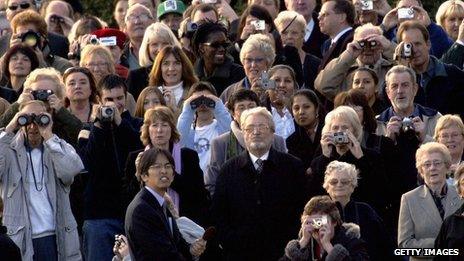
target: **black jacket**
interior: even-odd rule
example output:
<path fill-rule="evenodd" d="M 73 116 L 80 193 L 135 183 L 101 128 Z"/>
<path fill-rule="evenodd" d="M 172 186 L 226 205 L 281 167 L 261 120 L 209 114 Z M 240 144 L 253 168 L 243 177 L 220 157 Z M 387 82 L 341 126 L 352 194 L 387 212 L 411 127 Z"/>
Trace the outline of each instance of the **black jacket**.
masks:
<path fill-rule="evenodd" d="M 198 155 L 195 151 L 188 148 L 181 148 L 181 173 L 175 173 L 175 177 L 171 187 L 173 189 L 179 194 L 179 216 L 185 216 L 199 224 L 204 226 L 208 223 L 207 216 L 210 203 L 209 194 L 205 188 L 204 182 L 203 173 L 199 165 L 199 160 Z M 135 161 L 139 153 L 144 150 L 138 150 L 130 153 L 127 159 L 125 171 L 125 177 L 124 186 L 129 203 L 140 190 L 140 184 L 137 180 L 135 173 L 136 172 Z"/>
<path fill-rule="evenodd" d="M 213 197 L 212 214 L 216 221 L 217 235 L 224 250 L 225 260 L 277 260 L 281 255 L 286 243 L 298 232 L 300 225 L 299 217 L 306 201 L 304 182 L 304 172 L 301 161 L 290 155 L 285 153 L 278 152 L 271 148 L 268 159 L 264 163 L 262 173 L 258 175 L 247 151 L 243 152 L 239 155 L 228 160 L 221 169 L 217 180 L 215 193 Z"/>
<path fill-rule="evenodd" d="M 305 129 L 294 122 L 295 132 L 290 135 L 286 140 L 286 144 L 288 151 L 288 153 L 298 158 L 302 161 L 305 170 L 309 168 L 312 161 L 315 156 L 321 154 L 320 143 L 321 136 L 321 132 L 323 125 L 322 123 L 318 124 L 315 136 L 314 141 L 311 140 Z"/>
<path fill-rule="evenodd" d="M 61 35 L 55 33 L 49 32 L 48 33 L 48 44 L 50 48 L 50 54 L 62 57 L 63 58 L 67 59 L 69 50 L 69 42 L 67 38 Z M 10 33 L 0 37 L 0 56 L 3 56 L 9 48 L 10 39 L 12 35 Z"/>
<path fill-rule="evenodd" d="M 454 249 L 459 249 L 459 256 L 436 256 L 433 261 L 458 261 L 463 260 L 464 250 L 464 203 L 454 214 L 450 216 L 445 219 L 442 225 L 439 233 L 435 241 L 435 249 L 443 249 L 447 248 Z"/>
<path fill-rule="evenodd" d="M 18 246 L 8 237 L 7 232 L 7 228 L 4 226 L 0 226 L 0 250 L 1 256 L 3 260 L 16 261 L 21 261 L 22 259 L 20 250 Z"/>
<path fill-rule="evenodd" d="M 135 100 L 137 101 L 138 97 L 143 89 L 148 86 L 149 82 L 149 74 L 152 68 L 152 66 L 147 66 L 149 67 L 142 67 L 137 69 L 131 70 L 129 72 L 126 82 L 128 87 L 128 91 L 133 95 Z"/>
<path fill-rule="evenodd" d="M 331 43 L 331 39 L 330 38 L 325 41 L 322 46 L 322 56 L 321 63 L 319 69 L 319 71 L 323 69 L 331 60 L 338 57 L 346 48 L 347 44 L 351 42 L 353 40 L 354 30 L 352 29 L 343 34 L 337 41 L 334 46 L 330 47 Z"/>
<path fill-rule="evenodd" d="M 127 209 L 125 225 L 125 230 L 131 252 L 132 260 L 142 261 L 147 260 L 147 261 L 158 260 L 172 261 L 191 260 L 191 256 L 189 250 L 189 246 L 180 233 L 175 220 L 168 211 L 167 216 L 171 218 L 172 234 L 170 227 L 169 220 L 165 215 L 162 207 L 154 196 L 144 187 L 135 197 Z"/>
<path fill-rule="evenodd" d="M 328 36 L 324 34 L 320 31 L 319 22 L 317 18 L 318 14 L 314 11 L 312 17 L 315 24 L 314 23 L 314 28 L 310 36 L 307 41 L 304 42 L 303 49 L 306 52 L 316 56 L 316 57 L 321 58 L 322 58 L 322 50 L 321 48 L 324 42 L 324 41 L 328 39 Z"/>
<path fill-rule="evenodd" d="M 224 64 L 216 68 L 211 76 L 207 77 L 204 70 L 204 62 L 203 58 L 197 59 L 194 65 L 194 70 L 200 81 L 206 81 L 211 83 L 215 88 L 217 92 L 218 96 L 230 85 L 234 83 L 239 81 L 245 77 L 245 73 L 242 66 L 238 64 L 234 63 L 232 58 L 226 55 Z"/>
<path fill-rule="evenodd" d="M 124 164 L 130 151 L 139 150 L 142 146 L 139 138 L 140 134 L 131 124 L 130 120 L 123 116 L 120 126 L 111 128 L 108 126 L 98 128 L 92 125 L 88 139 L 79 139 L 80 155 L 85 167 L 88 172 L 85 177 L 86 181 L 86 187 L 84 193 L 84 219 L 95 219 L 108 218 L 123 219 L 126 208 L 122 187 L 122 180 L 124 173 Z"/>

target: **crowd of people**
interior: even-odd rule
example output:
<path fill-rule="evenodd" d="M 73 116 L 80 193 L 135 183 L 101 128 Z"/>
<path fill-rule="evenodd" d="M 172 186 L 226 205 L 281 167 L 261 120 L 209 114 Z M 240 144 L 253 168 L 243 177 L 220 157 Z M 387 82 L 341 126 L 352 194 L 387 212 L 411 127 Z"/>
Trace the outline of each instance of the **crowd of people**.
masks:
<path fill-rule="evenodd" d="M 236 0 L 114 0 L 113 22 L 86 12 L 79 0 L 0 0 L 0 260 L 84 260 L 89 261 L 174 260 L 464 260 L 464 1 L 454 0 L 443 1 L 434 18 L 419 0 L 399 0 L 392 5 L 385 0 L 249 0 L 238 6 Z M 458 249 L 456 256 L 395 256 L 397 248 Z"/>

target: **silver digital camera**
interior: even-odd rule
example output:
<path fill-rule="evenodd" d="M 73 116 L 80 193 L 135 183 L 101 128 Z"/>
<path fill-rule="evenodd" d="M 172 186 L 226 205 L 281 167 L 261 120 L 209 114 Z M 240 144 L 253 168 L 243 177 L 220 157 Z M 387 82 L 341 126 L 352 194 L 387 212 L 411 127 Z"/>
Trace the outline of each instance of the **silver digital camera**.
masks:
<path fill-rule="evenodd" d="M 114 115 L 115 112 L 113 107 L 106 106 L 102 106 L 100 109 L 101 117 L 101 121 L 104 122 L 109 122 L 113 121 Z"/>
<path fill-rule="evenodd" d="M 348 144 L 350 142 L 348 136 L 346 132 L 335 132 L 333 135 L 334 140 L 333 138 L 335 144 Z"/>
<path fill-rule="evenodd" d="M 326 215 L 321 216 L 323 217 L 313 219 L 312 221 L 312 225 L 314 228 L 315 229 L 320 229 L 320 228 L 328 223 L 328 220 Z"/>

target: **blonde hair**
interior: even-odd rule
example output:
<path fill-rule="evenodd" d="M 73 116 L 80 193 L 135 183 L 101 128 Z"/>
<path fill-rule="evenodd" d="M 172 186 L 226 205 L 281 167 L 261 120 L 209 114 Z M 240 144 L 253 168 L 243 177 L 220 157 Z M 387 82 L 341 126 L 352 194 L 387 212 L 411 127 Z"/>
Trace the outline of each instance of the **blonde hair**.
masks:
<path fill-rule="evenodd" d="M 439 118 L 436 125 L 434 133 L 434 139 L 437 141 L 439 137 L 440 132 L 444 129 L 451 128 L 449 127 L 455 126 L 459 128 L 462 135 L 464 135 L 464 124 L 461 118 L 457 115 L 454 115 L 448 114 Z"/>
<path fill-rule="evenodd" d="M 162 38 L 164 42 L 165 41 L 170 43 L 168 44 L 177 46 L 181 48 L 181 45 L 172 31 L 168 26 L 160 22 L 155 22 L 147 27 L 145 32 L 143 38 L 139 51 L 139 62 L 140 66 L 145 67 L 153 64 L 154 61 L 150 58 L 149 49 L 149 45 L 153 40 L 156 37 Z"/>
<path fill-rule="evenodd" d="M 459 0 L 449 0 L 444 2 L 443 2 L 438 9 L 435 16 L 437 24 L 441 26 L 442 27 L 444 27 L 444 23 L 446 18 L 452 15 L 456 14 L 462 16 L 460 17 L 464 17 L 464 2 Z"/>
<path fill-rule="evenodd" d="M 423 162 L 422 158 L 427 154 L 435 153 L 439 153 L 441 154 L 444 161 L 446 168 L 447 166 L 448 170 L 451 164 L 451 156 L 449 151 L 446 146 L 440 143 L 436 142 L 430 142 L 420 146 L 418 150 L 416 152 L 416 167 L 419 173 L 421 173 L 421 166 Z"/>
<path fill-rule="evenodd" d="M 53 82 L 54 82 L 55 86 L 54 94 L 61 100 L 63 100 L 64 96 L 64 89 L 65 87 L 60 72 L 55 69 L 51 67 L 46 67 L 48 68 L 40 68 L 36 69 L 29 74 L 26 79 L 24 83 L 24 91 L 29 90 L 31 89 L 31 85 L 41 80 L 49 80 Z"/>
<path fill-rule="evenodd" d="M 261 34 L 253 34 L 245 41 L 241 49 L 240 54 L 240 60 L 243 65 L 245 56 L 249 52 L 257 50 L 263 53 L 267 61 L 268 67 L 271 67 L 273 63 L 276 56 L 274 45 L 273 41 L 271 40 L 269 36 Z"/>
<path fill-rule="evenodd" d="M 460 180 L 464 173 L 464 163 L 460 163 L 456 169 L 454 175 L 455 186 L 458 193 L 461 197 L 462 198 L 464 198 L 463 192 L 461 189 L 461 185 L 460 187 L 459 180 Z"/>
<path fill-rule="evenodd" d="M 243 128 L 246 126 L 244 125 L 248 117 L 255 115 L 260 115 L 264 117 L 265 117 L 268 122 L 269 127 L 273 133 L 274 131 L 275 133 L 275 126 L 272 115 L 271 114 L 265 107 L 256 107 L 254 108 L 245 110 L 241 115 L 240 120 L 240 125 Z"/>
<path fill-rule="evenodd" d="M 326 191 L 328 188 L 329 184 L 329 180 L 333 173 L 336 172 L 343 173 L 343 174 L 348 176 L 353 187 L 355 189 L 358 185 L 359 174 L 359 170 L 352 164 L 335 160 L 335 161 L 330 162 L 325 171 L 323 187 Z"/>
<path fill-rule="evenodd" d="M 306 26 L 306 22 L 304 17 L 300 14 L 294 11 L 283 11 L 278 14 L 278 16 L 274 20 L 275 26 L 276 24 L 277 30 L 281 33 L 292 21 L 292 24 L 298 25 L 299 28 L 303 34 L 304 34 Z"/>
<path fill-rule="evenodd" d="M 333 110 L 328 113 L 325 118 L 325 124 L 322 130 L 323 135 L 324 134 L 330 131 L 331 131 L 332 123 L 334 119 L 343 119 L 347 120 L 352 127 L 353 129 L 353 134 L 359 142 L 360 141 L 362 140 L 363 132 L 362 125 L 358 116 L 354 109 L 348 106 L 339 106 Z"/>
<path fill-rule="evenodd" d="M 102 57 L 108 63 L 108 67 L 110 72 L 110 74 L 115 74 L 115 68 L 114 63 L 115 65 L 114 59 L 109 49 L 105 46 L 88 44 L 82 49 L 81 53 L 81 57 L 82 57 L 79 64 L 81 67 L 85 67 L 88 68 L 86 64 L 92 55 L 98 55 Z"/>

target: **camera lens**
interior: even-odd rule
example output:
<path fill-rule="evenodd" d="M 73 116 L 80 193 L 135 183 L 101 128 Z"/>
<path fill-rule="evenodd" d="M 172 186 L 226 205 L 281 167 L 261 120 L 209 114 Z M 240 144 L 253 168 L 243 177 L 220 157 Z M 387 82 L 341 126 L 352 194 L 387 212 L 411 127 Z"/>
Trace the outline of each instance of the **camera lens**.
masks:
<path fill-rule="evenodd" d="M 105 114 L 108 115 L 112 115 L 113 113 L 113 109 L 111 108 L 106 108 L 105 110 Z"/>

